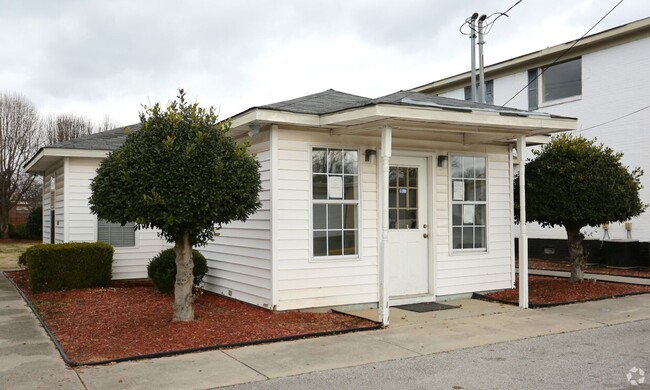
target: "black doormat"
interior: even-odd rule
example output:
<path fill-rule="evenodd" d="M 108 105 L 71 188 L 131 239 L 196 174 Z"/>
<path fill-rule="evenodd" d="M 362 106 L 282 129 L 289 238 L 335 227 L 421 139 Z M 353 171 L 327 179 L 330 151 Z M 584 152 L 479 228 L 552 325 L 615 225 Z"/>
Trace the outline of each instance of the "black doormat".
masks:
<path fill-rule="evenodd" d="M 394 307 L 405 310 L 419 313 L 435 311 L 451 309 L 458 308 L 462 305 L 451 305 L 443 304 L 435 302 L 430 302 L 424 303 L 411 304 L 396 306 Z"/>

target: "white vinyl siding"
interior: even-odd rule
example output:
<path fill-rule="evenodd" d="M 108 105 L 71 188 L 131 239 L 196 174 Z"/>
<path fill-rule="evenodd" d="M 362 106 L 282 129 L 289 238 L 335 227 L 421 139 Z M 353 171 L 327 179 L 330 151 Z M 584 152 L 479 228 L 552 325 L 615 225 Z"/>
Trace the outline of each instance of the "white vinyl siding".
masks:
<path fill-rule="evenodd" d="M 51 243 L 51 211 L 54 210 L 54 215 L 55 243 L 60 243 L 64 242 L 64 232 L 65 228 L 64 223 L 64 163 L 57 164 L 49 171 L 45 172 L 44 176 L 43 195 L 43 243 Z M 50 185 L 52 179 L 54 179 L 55 187 L 52 193 Z"/>
<path fill-rule="evenodd" d="M 244 222 L 234 222 L 224 225 L 212 242 L 203 247 L 198 248 L 208 260 L 208 272 L 203 280 L 205 289 L 210 291 L 228 296 L 267 308 L 272 308 L 271 225 L 271 171 L 270 144 L 268 130 L 253 138 L 253 144 L 250 149 L 256 156 L 261 165 L 260 172 L 262 189 L 259 195 L 262 206 Z"/>
<path fill-rule="evenodd" d="M 67 158 L 66 197 L 68 204 L 66 219 L 68 227 L 66 242 L 92 242 L 97 241 L 98 221 L 96 216 L 90 212 L 88 201 L 91 194 L 90 183 L 95 174 L 101 160 L 96 158 Z M 151 258 L 157 254 L 163 249 L 170 245 L 158 237 L 157 230 L 149 229 L 143 229 L 135 231 L 135 245 L 128 247 L 115 247 L 113 266 L 113 279 L 123 279 L 146 278 L 147 274 L 146 267 Z"/>
<path fill-rule="evenodd" d="M 277 184 L 277 228 L 274 232 L 274 243 L 277 247 L 278 297 L 277 308 L 280 310 L 377 302 L 377 240 L 378 236 L 376 163 L 363 162 L 363 147 L 359 149 L 359 156 L 360 220 L 358 246 L 358 255 L 348 259 L 321 261 L 312 261 L 312 244 L 310 234 L 312 224 L 311 199 L 311 149 L 325 147 L 346 149 L 358 145 L 367 145 L 368 140 L 360 137 L 331 137 L 327 131 L 293 130 L 279 129 Z"/>
<path fill-rule="evenodd" d="M 512 221 L 510 195 L 509 147 L 490 146 L 483 148 L 483 154 L 487 156 L 487 236 L 488 250 L 479 252 L 453 251 L 450 233 L 450 183 L 447 169 L 438 168 L 436 172 L 437 176 L 434 202 L 436 209 L 435 215 L 436 237 L 435 245 L 436 269 L 435 290 L 437 296 L 441 296 L 507 288 L 512 287 L 511 260 Z"/>

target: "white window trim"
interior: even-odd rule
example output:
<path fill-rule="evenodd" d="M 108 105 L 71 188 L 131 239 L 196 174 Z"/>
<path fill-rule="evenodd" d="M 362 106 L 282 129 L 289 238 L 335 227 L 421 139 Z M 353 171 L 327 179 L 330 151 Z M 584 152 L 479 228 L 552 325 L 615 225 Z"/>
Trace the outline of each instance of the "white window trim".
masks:
<path fill-rule="evenodd" d="M 448 243 L 449 254 L 459 256 L 457 255 L 476 254 L 485 255 L 489 254 L 490 250 L 489 229 L 490 231 L 489 206 L 489 200 L 490 196 L 489 185 L 490 180 L 489 169 L 489 159 L 487 154 L 473 153 L 461 153 L 457 152 L 448 154 L 447 180 L 448 192 L 448 199 L 447 203 L 448 207 L 448 223 L 449 227 L 448 234 L 449 234 Z M 453 246 L 453 195 L 452 174 L 452 160 L 454 156 L 467 157 L 483 157 L 486 161 L 486 198 L 485 202 L 486 208 L 486 221 L 485 230 L 486 234 L 485 241 L 485 248 L 461 248 L 455 249 Z"/>
<path fill-rule="evenodd" d="M 319 263 L 328 262 L 337 262 L 360 261 L 362 258 L 362 230 L 363 232 L 362 222 L 362 166 L 365 162 L 361 155 L 361 149 L 356 146 L 335 145 L 327 144 L 311 144 L 309 147 L 308 159 L 309 167 L 309 234 L 308 240 L 309 262 Z M 317 200 L 316 204 L 357 204 L 357 253 L 353 255 L 321 256 L 314 256 L 313 247 L 313 238 L 314 233 L 313 224 L 314 220 L 313 209 L 314 202 L 313 195 L 313 176 L 312 155 L 314 148 L 340 149 L 357 151 L 357 183 L 358 197 L 357 201 L 351 200 L 332 201 L 328 200 Z"/>
<path fill-rule="evenodd" d="M 113 248 L 117 251 L 125 249 L 129 250 L 134 249 L 139 249 L 140 247 L 139 243 L 140 244 L 139 240 L 140 238 L 140 231 L 143 229 L 135 229 L 134 234 L 134 245 L 132 246 L 118 246 Z M 97 242 L 104 242 L 98 240 L 99 232 L 99 218 L 95 218 L 94 233 L 94 241 Z"/>
<path fill-rule="evenodd" d="M 582 93 L 580 94 L 557 99 L 547 100 L 544 99 L 544 89 L 543 78 L 545 77 L 546 71 L 540 75 L 541 71 L 541 67 L 537 68 L 538 75 L 537 80 L 538 108 L 542 108 L 566 103 L 581 100 L 582 98 Z M 582 69 L 582 61 L 583 57 L 582 56 L 558 63 L 548 67 L 551 67 L 562 63 L 569 62 L 580 59 L 581 65 L 581 71 Z M 582 77 L 580 81 L 581 85 L 581 92 L 583 87 L 583 82 Z"/>

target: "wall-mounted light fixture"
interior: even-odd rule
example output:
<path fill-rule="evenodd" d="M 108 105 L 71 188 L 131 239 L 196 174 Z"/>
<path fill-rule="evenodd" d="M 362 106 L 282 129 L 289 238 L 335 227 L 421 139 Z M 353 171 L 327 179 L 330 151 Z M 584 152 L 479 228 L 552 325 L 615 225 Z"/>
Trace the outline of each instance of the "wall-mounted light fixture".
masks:
<path fill-rule="evenodd" d="M 257 124 L 251 124 L 250 123 L 249 128 L 250 129 L 248 133 L 249 138 L 253 138 L 255 136 L 259 134 L 260 130 L 260 126 Z"/>
<path fill-rule="evenodd" d="M 373 163 L 375 162 L 377 153 L 376 150 L 372 149 L 366 149 L 365 152 L 365 161 L 368 162 Z"/>
<path fill-rule="evenodd" d="M 442 168 L 446 168 L 448 159 L 448 156 L 446 155 L 438 155 L 437 158 L 437 167 Z"/>

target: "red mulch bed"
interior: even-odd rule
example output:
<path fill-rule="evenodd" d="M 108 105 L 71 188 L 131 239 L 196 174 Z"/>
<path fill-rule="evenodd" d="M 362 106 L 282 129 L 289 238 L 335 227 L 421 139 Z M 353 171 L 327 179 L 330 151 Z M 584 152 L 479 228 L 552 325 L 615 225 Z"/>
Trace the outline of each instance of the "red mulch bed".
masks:
<path fill-rule="evenodd" d="M 627 269 L 607 267 L 600 265 L 587 265 L 583 267 L 583 271 L 586 273 L 602 274 L 646 278 L 650 278 L 650 268 L 644 267 L 639 267 L 632 269 Z M 529 269 L 551 270 L 564 271 L 570 271 L 571 267 L 568 261 L 549 260 L 533 259 L 529 259 Z"/>
<path fill-rule="evenodd" d="M 250 342 L 275 338 L 305 335 L 321 332 L 340 331 L 372 327 L 378 324 L 361 318 L 335 313 L 275 312 L 205 291 L 195 302 L 195 322 L 171 322 L 173 296 L 162 294 L 150 286 L 129 285 L 118 287 L 80 289 L 58 292 L 32 293 L 26 271 L 5 272 L 26 295 L 63 348 L 69 359 L 78 363 L 88 363 L 156 353 L 244 342 Z"/>
<path fill-rule="evenodd" d="M 588 280 L 578 283 L 573 283 L 567 278 L 536 276 L 529 276 L 529 303 L 531 306 L 547 306 L 594 300 L 633 294 L 650 292 L 650 286 L 608 282 Z M 517 304 L 519 299 L 518 278 L 517 279 L 517 288 L 490 293 L 485 295 L 486 297 L 509 303 Z"/>

